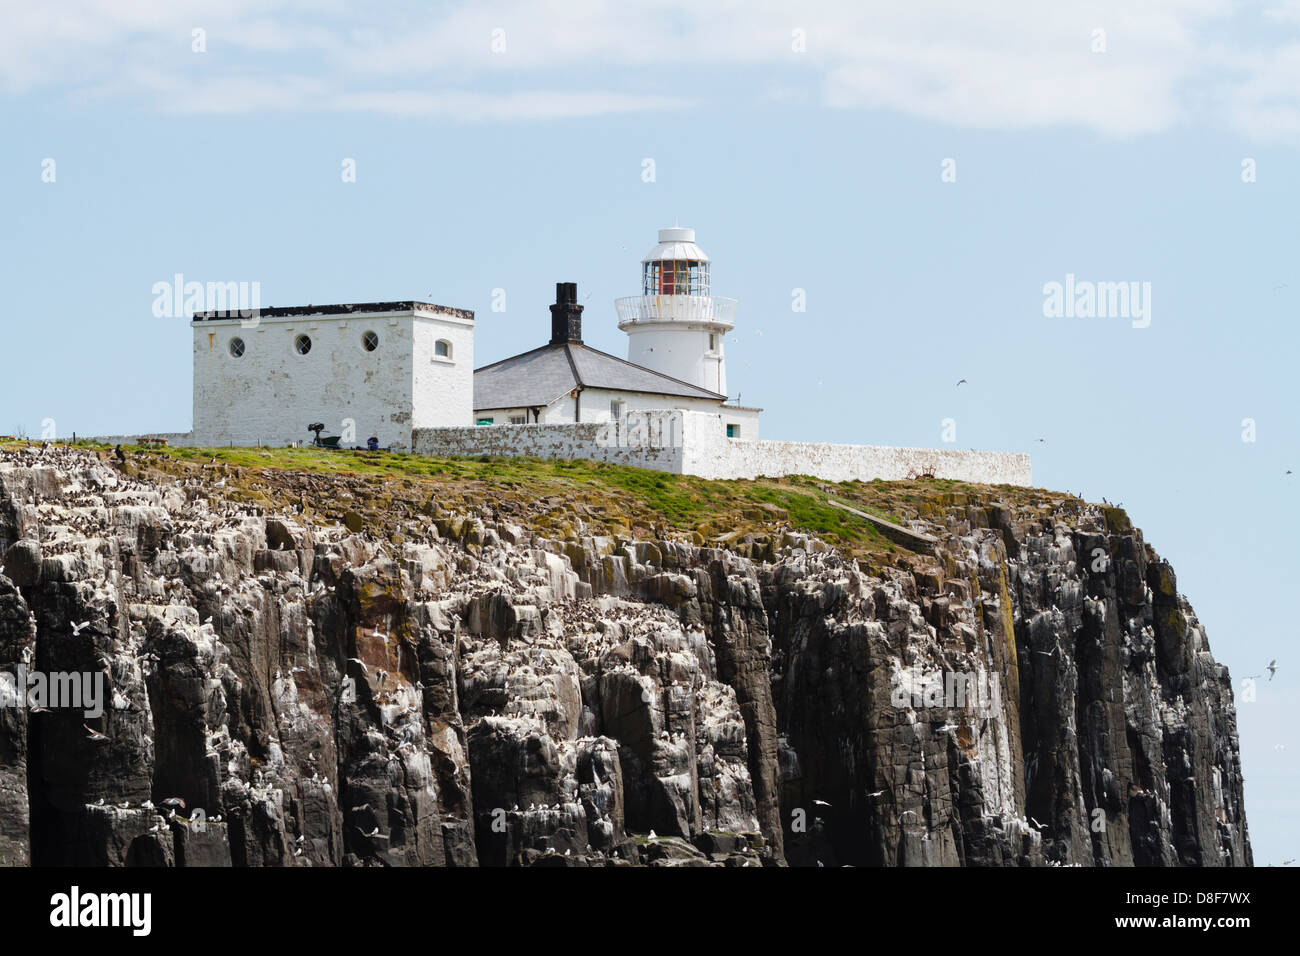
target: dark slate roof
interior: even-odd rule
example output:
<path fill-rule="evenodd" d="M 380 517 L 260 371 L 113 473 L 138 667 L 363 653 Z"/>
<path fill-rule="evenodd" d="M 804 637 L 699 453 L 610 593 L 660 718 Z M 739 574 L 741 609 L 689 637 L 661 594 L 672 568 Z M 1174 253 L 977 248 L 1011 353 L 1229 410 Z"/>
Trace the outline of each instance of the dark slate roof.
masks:
<path fill-rule="evenodd" d="M 414 300 L 366 303 L 334 304 L 260 308 L 256 311 L 263 317 L 276 317 L 305 315 L 336 315 L 378 313 L 404 313 L 413 311 L 418 307 L 473 320 L 474 311 L 443 306 Z M 231 318 L 230 313 L 196 312 L 193 316 L 193 321 L 218 320 Z M 237 306 L 233 311 L 237 314 Z"/>
<path fill-rule="evenodd" d="M 474 374 L 474 408 L 479 410 L 545 406 L 579 387 L 725 401 L 725 396 L 662 374 L 576 342 L 552 344 L 514 356 L 476 370 Z"/>

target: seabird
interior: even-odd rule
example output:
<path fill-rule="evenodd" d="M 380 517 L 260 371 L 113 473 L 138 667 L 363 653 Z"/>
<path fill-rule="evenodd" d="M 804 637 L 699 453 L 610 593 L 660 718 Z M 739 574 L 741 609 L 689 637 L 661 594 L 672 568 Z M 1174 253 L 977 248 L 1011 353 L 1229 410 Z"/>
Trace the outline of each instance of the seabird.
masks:
<path fill-rule="evenodd" d="M 1276 660 L 1274 658 L 1266 668 L 1270 675 L 1269 680 L 1271 681 L 1279 667 Z"/>
<path fill-rule="evenodd" d="M 106 742 L 109 738 L 105 735 L 83 724 L 83 726 L 89 734 L 89 740 L 96 742 Z"/>
<path fill-rule="evenodd" d="M 967 384 L 967 380 L 963 378 L 963 379 L 959 380 L 955 387 L 959 387 L 964 384 Z"/>

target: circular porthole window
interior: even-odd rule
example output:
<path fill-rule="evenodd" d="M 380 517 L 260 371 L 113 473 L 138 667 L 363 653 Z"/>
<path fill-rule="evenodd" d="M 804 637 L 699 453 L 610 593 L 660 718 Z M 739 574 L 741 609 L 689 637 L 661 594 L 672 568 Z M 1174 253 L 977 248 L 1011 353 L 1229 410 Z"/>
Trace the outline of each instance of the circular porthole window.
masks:
<path fill-rule="evenodd" d="M 299 355 L 305 355 L 310 352 L 312 345 L 311 339 L 306 335 L 299 335 L 295 341 L 295 348 Z"/>
<path fill-rule="evenodd" d="M 377 333 L 373 331 L 366 331 L 362 337 L 362 344 L 364 349 L 368 352 L 373 352 L 378 348 L 379 342 L 379 337 Z"/>
<path fill-rule="evenodd" d="M 245 342 L 240 338 L 236 337 L 231 340 L 229 344 L 229 352 L 232 357 L 239 358 L 245 353 Z"/>

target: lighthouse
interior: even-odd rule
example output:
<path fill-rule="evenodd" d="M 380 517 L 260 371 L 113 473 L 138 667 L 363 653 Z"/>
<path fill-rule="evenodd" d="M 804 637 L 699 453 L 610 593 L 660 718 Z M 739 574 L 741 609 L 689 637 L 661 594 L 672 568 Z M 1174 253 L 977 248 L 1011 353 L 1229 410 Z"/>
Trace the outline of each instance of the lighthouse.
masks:
<path fill-rule="evenodd" d="M 725 335 L 733 329 L 737 300 L 711 295 L 709 257 L 695 242 L 695 229 L 674 227 L 658 230 L 658 242 L 642 260 L 641 294 L 615 300 L 619 328 L 629 334 L 628 360 L 662 374 L 725 396 L 727 392 L 724 346 Z"/>

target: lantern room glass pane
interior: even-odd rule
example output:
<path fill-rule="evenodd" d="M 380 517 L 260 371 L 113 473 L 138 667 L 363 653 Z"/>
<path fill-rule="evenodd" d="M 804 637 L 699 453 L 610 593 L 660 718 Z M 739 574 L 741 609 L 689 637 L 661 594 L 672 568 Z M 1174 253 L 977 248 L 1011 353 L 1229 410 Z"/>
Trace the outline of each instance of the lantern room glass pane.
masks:
<path fill-rule="evenodd" d="M 659 260 L 643 263 L 643 295 L 709 295 L 709 263 L 696 260 Z"/>

